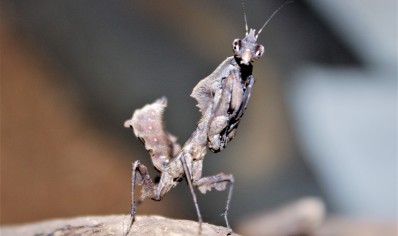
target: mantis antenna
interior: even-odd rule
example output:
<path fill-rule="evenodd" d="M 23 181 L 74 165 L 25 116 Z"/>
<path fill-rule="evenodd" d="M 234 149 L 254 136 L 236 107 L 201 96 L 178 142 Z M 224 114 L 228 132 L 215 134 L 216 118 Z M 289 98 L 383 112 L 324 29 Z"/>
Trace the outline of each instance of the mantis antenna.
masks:
<path fill-rule="evenodd" d="M 248 26 L 246 14 L 244 2 L 244 0 L 241 0 L 242 7 L 243 11 L 243 13 L 245 24 L 245 30 L 246 32 L 245 34 L 247 37 L 248 33 Z"/>
<path fill-rule="evenodd" d="M 256 37 L 256 40 L 260 34 L 265 27 L 276 14 L 284 7 L 289 4 L 293 3 L 294 1 L 292 0 L 291 1 L 287 1 L 285 2 L 276 9 L 272 14 L 266 21 L 262 27 L 260 29 L 255 37 Z M 246 24 L 246 35 L 247 33 L 247 28 L 246 15 L 244 11 L 244 15 Z M 242 0 L 242 4 L 244 7 L 243 0 Z"/>

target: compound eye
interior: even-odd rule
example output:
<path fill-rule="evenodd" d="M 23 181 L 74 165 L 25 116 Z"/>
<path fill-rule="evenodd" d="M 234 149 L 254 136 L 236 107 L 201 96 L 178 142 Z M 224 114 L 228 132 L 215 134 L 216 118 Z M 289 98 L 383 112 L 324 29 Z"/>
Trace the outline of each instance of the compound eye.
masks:
<path fill-rule="evenodd" d="M 261 57 L 263 55 L 264 51 L 264 47 L 261 45 L 256 45 L 256 49 L 255 54 L 256 57 Z"/>
<path fill-rule="evenodd" d="M 235 51 L 239 51 L 241 47 L 241 40 L 239 39 L 235 39 L 232 44 L 233 50 Z"/>

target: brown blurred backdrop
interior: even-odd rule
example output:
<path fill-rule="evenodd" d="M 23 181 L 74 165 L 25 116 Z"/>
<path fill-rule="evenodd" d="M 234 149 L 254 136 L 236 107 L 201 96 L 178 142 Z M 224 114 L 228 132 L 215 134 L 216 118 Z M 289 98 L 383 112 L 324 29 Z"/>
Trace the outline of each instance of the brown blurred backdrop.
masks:
<path fill-rule="evenodd" d="M 195 84 L 214 70 L 231 52 L 232 40 L 245 34 L 240 1 L 2 1 L 1 6 L 1 169 L 1 224 L 12 224 L 52 218 L 82 215 L 128 213 L 130 205 L 130 174 L 131 162 L 138 159 L 150 166 L 148 154 L 129 130 L 123 128 L 122 123 L 138 108 L 162 96 L 169 98 L 165 117 L 167 128 L 183 142 L 189 137 L 199 116 L 194 100 L 188 96 Z M 264 57 L 254 64 L 255 87 L 250 103 L 235 140 L 220 154 L 209 154 L 205 161 L 204 176 L 221 172 L 234 174 L 236 182 L 230 214 L 233 224 L 249 213 L 272 208 L 278 204 L 307 195 L 322 196 L 332 212 L 335 208 L 307 164 L 293 131 L 283 85 L 291 73 L 303 64 L 314 63 L 337 66 L 360 66 L 361 61 L 352 51 L 305 1 L 298 1 L 279 12 L 259 38 L 266 50 Z M 197 219 L 188 189 L 183 182 L 160 202 L 148 200 L 139 208 L 139 214 L 161 214 L 169 217 Z M 259 28 L 262 24 L 283 1 L 246 1 L 249 27 Z M 212 192 L 199 198 L 205 221 L 223 224 L 223 219 L 219 215 L 223 209 L 226 193 Z"/>

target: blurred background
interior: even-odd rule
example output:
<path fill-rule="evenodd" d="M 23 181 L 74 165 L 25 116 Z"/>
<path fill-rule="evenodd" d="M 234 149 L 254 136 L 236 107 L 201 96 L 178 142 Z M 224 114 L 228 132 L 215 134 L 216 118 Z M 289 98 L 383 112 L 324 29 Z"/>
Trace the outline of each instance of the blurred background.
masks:
<path fill-rule="evenodd" d="M 4 0 L 0 3 L 1 57 L 1 224 L 15 224 L 53 218 L 87 215 L 128 213 L 130 206 L 130 184 L 131 162 L 138 160 L 151 167 L 149 155 L 130 130 L 123 128 L 123 122 L 130 117 L 134 110 L 164 95 L 168 98 L 165 120 L 167 128 L 183 144 L 193 131 L 200 116 L 195 102 L 189 95 L 197 82 L 208 75 L 227 57 L 232 55 L 231 44 L 234 39 L 244 37 L 244 22 L 240 1 L 154 1 L 21 1 Z M 254 63 L 255 85 L 251 100 L 236 137 L 223 152 L 216 154 L 208 153 L 204 163 L 204 177 L 222 172 L 234 174 L 236 180 L 230 213 L 231 225 L 237 225 L 252 214 L 261 214 L 293 200 L 306 196 L 318 196 L 325 202 L 328 215 L 350 219 L 364 219 L 373 222 L 396 222 L 397 215 L 397 2 L 392 0 L 372 1 L 334 1 L 298 0 L 278 12 L 257 40 L 266 47 L 263 58 Z M 197 219 L 188 187 L 183 181 L 160 202 L 148 200 L 139 208 L 139 214 L 158 214 L 174 218 Z M 198 197 L 205 222 L 223 225 L 223 218 L 219 216 L 223 210 L 227 193 L 214 191 Z M 245 2 L 249 27 L 258 29 L 284 0 L 250 1 Z"/>

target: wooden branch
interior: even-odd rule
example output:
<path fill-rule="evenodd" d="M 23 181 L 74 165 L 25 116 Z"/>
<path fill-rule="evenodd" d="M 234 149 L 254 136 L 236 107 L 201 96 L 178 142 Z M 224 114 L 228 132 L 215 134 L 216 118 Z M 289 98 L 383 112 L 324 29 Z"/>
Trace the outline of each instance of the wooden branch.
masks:
<path fill-rule="evenodd" d="M 49 235 L 82 235 L 86 236 L 93 235 L 115 235 L 122 236 L 126 234 L 130 221 L 130 215 L 116 215 L 112 216 L 94 216 L 80 217 L 68 219 L 59 219 L 21 225 L 0 227 L 0 233 L 2 236 Z M 198 222 L 186 220 L 181 220 L 171 219 L 159 216 L 137 216 L 136 221 L 130 230 L 129 235 L 163 236 L 180 235 L 199 235 L 199 227 Z M 229 230 L 224 227 L 203 223 L 202 228 L 202 235 L 212 235 L 219 236 L 228 234 Z M 231 234 L 236 236 L 238 234 Z"/>

